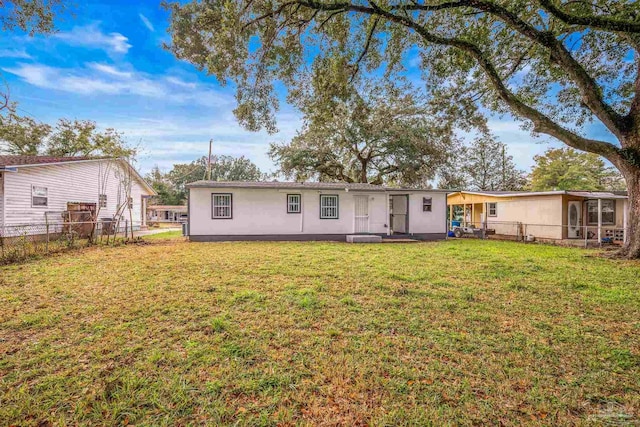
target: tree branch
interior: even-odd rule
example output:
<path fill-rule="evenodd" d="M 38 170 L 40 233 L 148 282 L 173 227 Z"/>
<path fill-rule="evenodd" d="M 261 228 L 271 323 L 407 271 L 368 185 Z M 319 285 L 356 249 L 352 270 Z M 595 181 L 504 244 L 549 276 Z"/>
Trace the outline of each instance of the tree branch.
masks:
<path fill-rule="evenodd" d="M 552 15 L 566 24 L 573 25 L 586 26 L 606 31 L 619 32 L 636 33 L 640 34 L 640 22 L 625 21 L 603 16 L 578 16 L 569 14 L 558 7 L 550 0 L 538 0 L 544 9 Z"/>

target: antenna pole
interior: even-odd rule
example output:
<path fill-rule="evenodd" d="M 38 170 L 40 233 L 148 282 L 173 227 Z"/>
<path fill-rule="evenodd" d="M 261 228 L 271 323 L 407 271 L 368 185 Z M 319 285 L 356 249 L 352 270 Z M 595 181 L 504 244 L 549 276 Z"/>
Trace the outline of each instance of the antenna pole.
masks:
<path fill-rule="evenodd" d="M 206 180 L 211 180 L 211 163 L 212 147 L 213 139 L 210 139 L 209 144 L 209 152 L 207 166 Z"/>

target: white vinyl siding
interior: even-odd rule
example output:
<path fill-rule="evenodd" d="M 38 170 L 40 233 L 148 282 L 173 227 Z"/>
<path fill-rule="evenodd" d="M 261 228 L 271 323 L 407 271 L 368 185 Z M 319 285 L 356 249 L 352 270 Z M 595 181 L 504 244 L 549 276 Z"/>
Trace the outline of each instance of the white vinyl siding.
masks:
<path fill-rule="evenodd" d="M 4 226 L 4 173 L 0 171 L 0 226 Z"/>
<path fill-rule="evenodd" d="M 339 219 L 339 199 L 338 195 L 320 195 L 320 219 Z"/>
<path fill-rule="evenodd" d="M 212 219 L 232 219 L 232 195 L 229 193 L 212 193 Z"/>
<path fill-rule="evenodd" d="M 301 213 L 301 195 L 299 194 L 288 194 L 287 197 L 287 213 Z"/>
<path fill-rule="evenodd" d="M 117 208 L 116 203 L 111 202 L 117 200 L 118 196 L 120 177 L 120 168 L 125 168 L 121 162 L 110 160 L 103 161 L 73 162 L 61 164 L 18 167 L 16 172 L 4 172 L 4 193 L 5 225 L 40 224 L 45 223 L 45 211 L 49 219 L 61 218 L 60 214 L 67 209 L 67 202 L 80 203 L 99 203 L 99 194 L 106 194 L 109 202 L 107 207 L 99 208 L 98 218 L 111 218 L 116 214 Z M 141 196 L 150 194 L 138 179 L 134 179 L 131 188 L 131 196 L 134 202 L 132 213 L 133 221 L 141 221 Z M 47 207 L 32 207 L 32 185 L 47 187 Z"/>

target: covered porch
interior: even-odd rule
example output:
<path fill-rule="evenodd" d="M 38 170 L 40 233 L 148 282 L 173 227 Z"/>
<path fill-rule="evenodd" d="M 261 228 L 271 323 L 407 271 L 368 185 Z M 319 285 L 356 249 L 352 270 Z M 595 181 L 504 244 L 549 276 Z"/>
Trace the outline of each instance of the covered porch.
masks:
<path fill-rule="evenodd" d="M 169 223 L 176 223 L 185 222 L 187 219 L 187 206 L 173 205 L 157 205 L 147 207 L 147 217 L 150 222 Z"/>

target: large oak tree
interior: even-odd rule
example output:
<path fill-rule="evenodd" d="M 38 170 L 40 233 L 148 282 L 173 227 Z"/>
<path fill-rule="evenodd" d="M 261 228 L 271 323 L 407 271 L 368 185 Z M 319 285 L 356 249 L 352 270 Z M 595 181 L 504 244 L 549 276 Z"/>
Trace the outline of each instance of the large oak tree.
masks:
<path fill-rule="evenodd" d="M 278 81 L 292 89 L 304 84 L 300 70 L 337 51 L 347 55 L 354 74 L 383 67 L 391 74 L 402 69 L 408 55 L 418 53 L 426 89 L 443 108 L 464 117 L 480 108 L 500 113 L 508 112 L 521 119 L 533 132 L 549 135 L 574 148 L 603 156 L 619 169 L 627 182 L 630 197 L 629 240 L 622 252 L 625 256 L 640 258 L 640 2 L 613 0 L 437 0 L 209 0 L 169 5 L 172 12 L 170 49 L 178 56 L 193 63 L 224 81 L 231 80 L 237 85 L 237 118 L 248 128 L 274 130 L 274 112 L 279 106 L 275 88 Z M 590 121 L 598 121 L 610 134 L 609 140 L 587 137 L 583 128 Z"/>
<path fill-rule="evenodd" d="M 295 104 L 303 114 L 303 127 L 291 141 L 283 144 L 272 144 L 269 153 L 284 176 L 298 180 L 315 179 L 322 181 L 336 181 L 381 184 L 393 183 L 406 186 L 425 186 L 445 163 L 456 144 L 452 123 L 441 119 L 438 114 L 430 110 L 428 105 L 416 95 L 408 83 L 375 78 L 352 81 L 336 90 L 335 86 L 327 88 L 322 67 L 317 72 L 312 74 L 309 87 L 296 94 Z M 350 72 L 343 67 L 336 67 L 344 73 Z"/>

